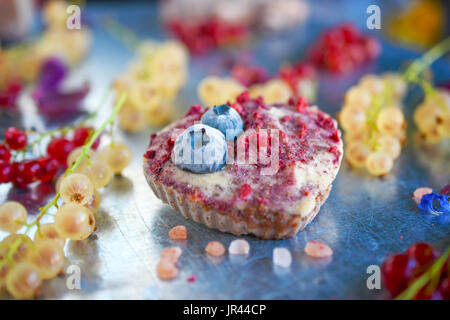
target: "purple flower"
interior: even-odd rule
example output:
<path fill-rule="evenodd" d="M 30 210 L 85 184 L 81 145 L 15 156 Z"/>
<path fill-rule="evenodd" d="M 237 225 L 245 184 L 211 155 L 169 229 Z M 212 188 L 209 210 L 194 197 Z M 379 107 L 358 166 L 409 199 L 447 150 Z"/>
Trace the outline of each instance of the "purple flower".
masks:
<path fill-rule="evenodd" d="M 38 84 L 37 87 L 44 91 L 54 92 L 59 90 L 61 85 L 63 81 L 66 77 L 68 72 L 67 67 L 60 59 L 55 57 L 51 57 L 45 61 L 41 68 L 38 80 Z"/>
<path fill-rule="evenodd" d="M 435 193 L 431 193 L 423 196 L 420 203 L 418 204 L 418 208 L 423 211 L 430 214 L 437 215 L 448 214 L 450 213 L 450 209 L 449 196 Z"/>
<path fill-rule="evenodd" d="M 62 91 L 61 87 L 63 82 L 67 76 L 68 72 L 68 68 L 63 61 L 55 57 L 51 57 L 45 61 L 41 68 L 37 84 L 32 94 L 33 99 L 37 104 L 40 110 L 46 117 L 57 118 L 79 112 L 82 100 L 83 100 L 89 91 L 89 85 L 86 84 L 79 88 L 68 91 Z"/>
<path fill-rule="evenodd" d="M 40 109 L 44 114 L 49 115 L 64 114 L 62 113 L 77 111 L 80 107 L 82 101 L 89 92 L 89 85 L 85 84 L 82 88 L 75 89 L 69 92 L 55 92 L 35 91 L 33 97 L 39 106 Z"/>

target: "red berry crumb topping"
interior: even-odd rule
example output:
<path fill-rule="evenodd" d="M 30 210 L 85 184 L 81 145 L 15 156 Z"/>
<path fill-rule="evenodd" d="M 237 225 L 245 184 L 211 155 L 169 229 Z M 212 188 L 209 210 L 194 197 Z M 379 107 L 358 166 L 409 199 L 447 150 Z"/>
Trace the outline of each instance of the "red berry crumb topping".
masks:
<path fill-rule="evenodd" d="M 252 190 L 251 186 L 248 184 L 243 184 L 240 190 L 240 198 L 244 199 L 248 197 L 251 194 Z"/>
<path fill-rule="evenodd" d="M 202 106 L 199 104 L 195 104 L 194 106 L 193 104 L 185 115 L 185 117 L 191 116 L 192 115 L 196 115 L 200 118 L 201 115 L 203 111 Z"/>
<path fill-rule="evenodd" d="M 308 105 L 307 99 L 303 96 L 302 96 L 298 98 L 295 104 L 295 110 L 301 113 L 305 111 Z"/>

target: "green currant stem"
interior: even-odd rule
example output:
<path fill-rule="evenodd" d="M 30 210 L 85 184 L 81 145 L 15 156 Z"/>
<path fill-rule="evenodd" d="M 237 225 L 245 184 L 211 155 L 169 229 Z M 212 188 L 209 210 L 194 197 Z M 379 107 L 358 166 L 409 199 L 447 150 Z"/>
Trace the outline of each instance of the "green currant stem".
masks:
<path fill-rule="evenodd" d="M 421 73 L 434 62 L 445 54 L 450 51 L 450 36 L 436 45 L 428 51 L 420 58 L 414 61 L 408 68 L 403 75 L 406 81 L 409 82 L 413 81 L 413 79 L 418 77 L 420 73 Z"/>
<path fill-rule="evenodd" d="M 443 265 L 450 256 L 450 247 L 429 267 L 430 268 L 426 271 L 409 286 L 409 287 L 394 299 L 399 300 L 409 300 L 415 297 L 420 290 L 428 283 L 434 280 L 438 276 L 439 276 Z"/>
<path fill-rule="evenodd" d="M 450 51 L 450 37 L 444 40 L 425 53 L 422 57 L 414 61 L 404 73 L 402 76 L 407 83 L 420 83 L 426 93 L 433 96 L 442 108 L 446 111 L 445 102 L 442 98 L 436 91 L 431 84 L 423 79 L 420 79 L 419 75 L 429 66 L 435 61 Z M 372 144 L 375 139 L 375 134 L 377 130 L 375 121 L 381 109 L 389 103 L 393 97 L 393 87 L 389 85 L 385 85 L 385 88 L 380 96 L 376 96 L 373 101 L 367 112 L 367 124 L 369 127 L 369 136 L 367 144 Z"/>
<path fill-rule="evenodd" d="M 107 126 L 113 123 L 124 102 L 125 102 L 126 97 L 125 93 L 120 96 L 112 113 L 108 119 L 102 124 L 98 130 L 96 130 L 89 140 L 88 143 L 83 146 L 81 155 L 77 159 L 68 171 L 71 174 L 78 168 L 81 163 L 88 155 L 88 153 L 92 146 L 100 135 L 105 130 Z"/>
<path fill-rule="evenodd" d="M 107 16 L 104 20 L 104 24 L 105 30 L 113 36 L 117 38 L 122 42 L 130 49 L 135 52 L 141 42 L 134 32 L 129 29 L 125 27 L 115 20 Z"/>
<path fill-rule="evenodd" d="M 126 46 L 133 51 L 138 51 L 139 47 L 142 42 L 138 36 L 131 30 L 127 28 L 115 20 L 109 17 L 105 18 L 104 26 L 107 32 L 121 41 Z M 142 77 L 147 78 L 151 77 L 148 71 L 144 70 L 145 73 L 140 74 Z M 157 46 L 157 42 L 148 40 L 145 42 L 150 43 L 155 47 Z M 145 58 L 147 61 L 153 57 L 146 56 Z M 139 71 L 142 72 L 142 70 Z"/>
<path fill-rule="evenodd" d="M 393 86 L 386 84 L 383 90 L 380 95 L 376 95 L 373 99 L 372 104 L 366 112 L 367 118 L 366 122 L 369 127 L 369 137 L 367 141 L 367 144 L 372 146 L 376 150 L 376 144 L 375 133 L 378 131 L 376 125 L 376 120 L 381 109 L 389 104 L 393 100 L 394 94 Z"/>
<path fill-rule="evenodd" d="M 446 101 L 444 99 L 439 93 L 432 85 L 432 84 L 424 79 L 420 79 L 420 84 L 425 92 L 425 96 L 431 97 L 444 112 L 447 112 L 448 109 L 446 105 Z"/>
<path fill-rule="evenodd" d="M 410 83 L 415 83 L 421 85 L 424 91 L 426 96 L 431 96 L 443 110 L 445 112 L 447 112 L 447 108 L 445 102 L 430 82 L 426 80 L 422 77 L 420 77 L 421 73 L 434 62 L 438 59 L 446 54 L 450 51 L 450 36 L 425 53 L 421 58 L 414 61 L 404 73 L 403 76 L 406 81 Z"/>
<path fill-rule="evenodd" d="M 122 94 L 119 98 L 115 106 L 113 111 L 109 117 L 92 135 L 82 149 L 82 152 L 72 166 L 66 171 L 65 175 L 73 173 L 78 167 L 85 158 L 88 157 L 88 153 L 92 146 L 95 142 L 99 136 L 105 129 L 109 125 L 113 123 L 124 102 L 126 98 L 126 94 Z M 23 232 L 23 236 L 16 240 L 10 247 L 6 256 L 7 257 L 0 262 L 0 271 L 6 263 L 13 264 L 13 259 L 14 255 L 22 243 L 27 240 L 26 236 L 30 231 L 32 227 L 36 226 L 39 232 L 40 225 L 40 221 L 48 212 L 48 210 L 54 206 L 57 207 L 57 203 L 60 198 L 60 194 L 61 193 L 57 192 L 54 198 L 45 206 L 41 208 L 39 214 L 34 221 L 28 224 L 24 233 Z"/>

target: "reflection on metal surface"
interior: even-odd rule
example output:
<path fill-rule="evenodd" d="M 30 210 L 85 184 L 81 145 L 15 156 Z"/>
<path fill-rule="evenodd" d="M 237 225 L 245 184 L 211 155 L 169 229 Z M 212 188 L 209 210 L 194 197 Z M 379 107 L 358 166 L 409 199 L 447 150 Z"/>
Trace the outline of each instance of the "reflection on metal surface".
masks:
<path fill-rule="evenodd" d="M 78 265 L 81 270 L 81 290 L 69 290 L 66 286 L 66 276 L 61 276 L 44 284 L 43 299 L 281 299 L 380 298 L 383 291 L 366 289 L 367 266 L 380 264 L 387 253 L 402 251 L 415 241 L 428 241 L 440 247 L 450 244 L 450 225 L 422 215 L 415 207 L 410 195 L 417 187 L 430 186 L 436 189 L 449 181 L 448 146 L 435 146 L 434 150 L 426 153 L 411 142 L 402 152 L 390 176 L 383 179 L 374 178 L 363 172 L 352 170 L 344 162 L 329 198 L 314 221 L 302 232 L 292 239 L 273 241 L 266 241 L 246 236 L 250 244 L 250 255 L 242 259 L 226 256 L 220 259 L 210 259 L 203 250 L 209 241 L 219 241 L 226 247 L 237 238 L 185 219 L 155 197 L 146 182 L 142 172 L 142 156 L 148 144 L 149 132 L 136 135 L 125 135 L 119 132 L 116 140 L 124 140 L 133 152 L 133 161 L 120 178 L 116 177 L 102 192 L 103 201 L 96 217 L 98 229 L 89 239 L 78 242 L 69 242 L 66 247 L 67 265 Z M 94 108 L 110 79 L 122 71 L 132 54 L 101 30 L 95 30 L 94 50 L 84 65 L 75 71 L 76 78 L 92 79 L 92 92 L 86 103 Z M 148 15 L 155 14 L 153 6 L 119 8 L 108 5 L 109 12 L 115 12 L 114 17 L 127 23 L 142 36 L 159 34 L 156 19 L 148 19 Z M 192 62 L 189 82 L 177 101 L 180 114 L 196 101 L 195 89 L 199 80 L 222 61 L 220 54 Z M 161 250 L 172 245 L 179 245 L 184 250 L 180 258 L 180 274 L 176 280 L 168 282 L 157 279 L 156 268 Z M 10 198 L 25 202 L 34 213 L 47 195 L 46 189 L 24 192 L 0 184 L 0 201 Z M 404 60 L 416 57 L 412 53 L 385 44 L 389 50 L 377 63 L 377 70 L 395 70 Z M 303 250 L 306 242 L 317 238 L 328 244 L 335 251 L 331 259 L 319 260 L 307 257 Z M 273 268 L 272 250 L 280 246 L 288 248 L 294 257 L 290 269 L 279 272 Z M 254 50 L 259 61 L 270 66 L 292 57 L 290 52 L 268 58 L 264 53 L 264 40 Z M 188 231 L 188 240 L 184 242 L 169 241 L 168 233 L 172 226 L 184 224 Z M 450 62 L 440 61 L 434 69 L 437 79 L 449 76 Z M 89 4 L 87 9 L 93 20 L 101 18 L 105 6 Z M 334 104 L 319 101 L 320 107 L 332 114 L 336 113 L 340 100 L 333 100 Z M 186 280 L 193 275 L 197 276 L 195 283 Z M 311 26 L 311 35 L 316 34 L 318 30 Z M 327 92 L 327 87 L 321 87 L 322 94 Z M 409 115 L 413 107 L 407 105 Z"/>

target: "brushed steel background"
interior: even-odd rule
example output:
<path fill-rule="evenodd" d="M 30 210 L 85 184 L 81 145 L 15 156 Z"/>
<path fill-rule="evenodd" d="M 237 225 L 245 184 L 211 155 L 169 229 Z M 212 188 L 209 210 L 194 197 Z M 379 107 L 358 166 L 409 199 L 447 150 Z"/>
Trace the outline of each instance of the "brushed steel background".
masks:
<path fill-rule="evenodd" d="M 382 179 L 370 177 L 364 171 L 351 170 L 344 162 L 329 198 L 313 223 L 291 240 L 267 241 L 246 237 L 252 247 L 247 258 L 227 256 L 218 260 L 209 260 L 204 253 L 204 247 L 210 240 L 218 240 L 227 246 L 235 237 L 186 220 L 156 198 L 148 187 L 142 172 L 142 156 L 147 147 L 150 130 L 136 135 L 126 135 L 117 130 L 117 140 L 123 140 L 132 148 L 134 157 L 131 165 L 102 192 L 103 202 L 96 216 L 98 231 L 86 241 L 69 242 L 66 248 L 68 263 L 80 265 L 82 273 L 82 290 L 67 290 L 64 276 L 45 282 L 42 299 L 335 299 L 375 299 L 384 297 L 384 290 L 367 290 L 366 283 L 368 265 L 380 265 L 388 253 L 402 251 L 416 241 L 428 241 L 441 248 L 450 245 L 450 232 L 449 219 L 429 217 L 420 213 L 411 199 L 411 194 L 417 187 L 428 186 L 437 189 L 450 181 L 450 149 L 448 143 L 424 149 L 411 142 L 415 131 L 411 121 L 411 113 L 418 100 L 418 94 L 410 94 L 405 105 L 409 125 L 409 143 L 402 153 L 389 177 Z M 253 43 L 251 47 L 193 59 L 190 65 L 189 81 L 176 102 L 180 116 L 191 104 L 198 102 L 195 91 L 198 83 L 205 75 L 224 72 L 231 57 L 253 55 L 255 62 L 274 72 L 281 61 L 301 58 L 305 46 L 312 41 L 322 27 L 332 25 L 343 19 L 354 21 L 361 29 L 365 24 L 366 1 L 314 1 L 312 5 L 312 17 L 304 27 L 279 35 L 270 35 Z M 155 4 L 134 4 L 102 4 L 88 3 L 85 13 L 93 28 L 95 40 L 92 51 L 87 60 L 72 73 L 70 84 L 76 84 L 88 79 L 93 88 L 86 102 L 87 108 L 94 109 L 114 77 L 118 75 L 132 58 L 132 53 L 100 27 L 106 14 L 136 31 L 139 36 L 162 39 L 167 36 L 158 24 Z M 324 110 L 336 116 L 344 91 L 358 80 L 362 73 L 398 69 L 405 60 L 418 57 L 417 53 L 383 41 L 383 54 L 376 63 L 345 77 L 321 76 L 319 105 Z M 52 186 L 42 186 L 36 190 L 19 190 L 0 184 L 0 201 L 11 199 L 22 201 L 33 214 L 52 194 Z M 180 275 L 176 280 L 169 282 L 159 280 L 156 275 L 156 265 L 162 248 L 175 244 L 184 249 L 180 261 Z M 313 239 L 320 239 L 333 247 L 334 255 L 331 259 L 315 260 L 308 257 L 302 252 L 306 242 Z M 272 262 L 272 250 L 279 245 L 291 249 L 294 260 L 289 270 L 274 268 Z M 179 224 L 185 224 L 190 238 L 185 242 L 172 243 L 167 236 L 170 228 Z M 437 81 L 449 80 L 450 60 L 441 60 L 432 67 Z M 23 107 L 26 127 L 44 125 L 26 100 Z M 9 124 L 20 121 L 19 114 L 8 115 L 1 112 L 1 132 Z M 106 106 L 101 113 L 103 119 L 111 110 Z M 192 283 L 186 281 L 192 274 L 198 278 Z"/>

